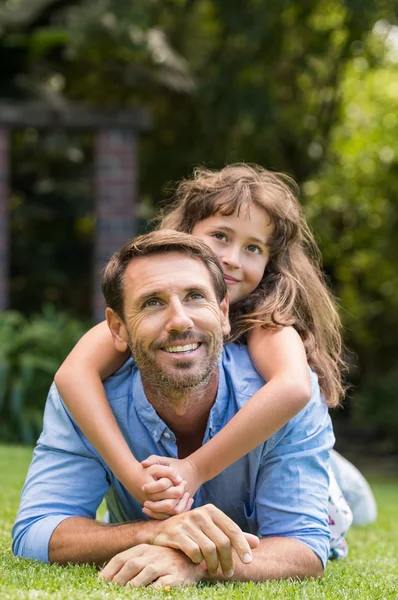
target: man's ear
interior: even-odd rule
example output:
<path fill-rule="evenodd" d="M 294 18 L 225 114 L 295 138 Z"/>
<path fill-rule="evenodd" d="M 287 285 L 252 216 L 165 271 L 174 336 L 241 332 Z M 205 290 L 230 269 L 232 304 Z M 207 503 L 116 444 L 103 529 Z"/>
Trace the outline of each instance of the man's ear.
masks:
<path fill-rule="evenodd" d="M 114 345 L 116 349 L 120 352 L 125 352 L 128 348 L 128 339 L 127 330 L 122 320 L 112 308 L 106 307 L 106 320 L 112 336 Z"/>
<path fill-rule="evenodd" d="M 228 291 L 225 297 L 220 304 L 221 323 L 221 327 L 223 335 L 223 336 L 227 336 L 230 333 L 231 329 L 229 319 L 229 300 Z"/>

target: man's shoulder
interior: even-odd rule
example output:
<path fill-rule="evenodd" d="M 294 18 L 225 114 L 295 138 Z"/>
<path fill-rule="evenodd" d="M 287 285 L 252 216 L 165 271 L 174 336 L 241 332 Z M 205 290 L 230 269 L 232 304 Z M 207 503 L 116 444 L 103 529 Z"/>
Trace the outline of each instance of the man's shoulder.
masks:
<path fill-rule="evenodd" d="M 248 380 L 264 385 L 264 380 L 256 370 L 250 357 L 247 346 L 243 344 L 229 343 L 224 346 L 222 357 L 222 363 L 225 371 L 229 372 L 233 375 L 241 377 L 242 375 L 246 375 Z"/>
<path fill-rule="evenodd" d="M 233 343 L 229 343 L 224 346 L 222 358 L 222 365 L 226 381 L 229 389 L 229 393 L 233 392 L 237 401 L 238 408 L 240 408 L 266 383 L 254 366 L 246 345 Z"/>

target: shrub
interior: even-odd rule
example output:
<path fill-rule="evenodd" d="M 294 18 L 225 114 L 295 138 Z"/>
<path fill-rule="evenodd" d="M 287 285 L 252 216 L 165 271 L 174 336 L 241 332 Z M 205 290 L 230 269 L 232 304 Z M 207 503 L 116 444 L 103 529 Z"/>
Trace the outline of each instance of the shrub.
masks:
<path fill-rule="evenodd" d="M 51 306 L 46 306 L 43 310 L 42 314 L 28 318 L 15 311 L 7 311 L 0 314 L 0 440 L 33 444 L 42 428 L 42 416 L 47 394 L 55 373 L 61 363 L 74 345 L 87 329 L 89 324 L 54 310 Z"/>
<path fill-rule="evenodd" d="M 398 453 L 398 440 L 397 436 L 398 426 L 398 369 L 393 369 L 385 373 L 373 374 L 365 377 L 357 394 L 353 413 L 354 422 L 371 427 L 378 442 L 381 451 L 389 453 Z"/>

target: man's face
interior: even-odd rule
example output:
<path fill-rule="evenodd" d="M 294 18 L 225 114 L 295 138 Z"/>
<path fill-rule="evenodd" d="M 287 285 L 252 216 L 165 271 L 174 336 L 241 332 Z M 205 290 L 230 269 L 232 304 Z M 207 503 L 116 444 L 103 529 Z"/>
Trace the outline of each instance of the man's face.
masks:
<path fill-rule="evenodd" d="M 171 252 L 132 260 L 125 273 L 125 290 L 124 307 L 126 332 L 130 348 L 141 374 L 150 382 L 157 384 L 163 388 L 178 389 L 197 388 L 208 383 L 210 375 L 215 371 L 222 349 L 223 336 L 229 332 L 228 311 L 228 304 L 225 299 L 220 305 L 217 300 L 208 270 L 202 262 L 179 252 Z"/>

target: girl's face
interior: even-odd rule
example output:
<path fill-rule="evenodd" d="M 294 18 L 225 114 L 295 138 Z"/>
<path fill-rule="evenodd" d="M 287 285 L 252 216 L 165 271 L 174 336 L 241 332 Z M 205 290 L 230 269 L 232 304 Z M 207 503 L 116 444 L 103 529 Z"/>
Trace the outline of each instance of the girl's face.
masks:
<path fill-rule="evenodd" d="M 219 259 L 223 268 L 225 280 L 229 291 L 229 300 L 232 304 L 246 297 L 256 289 L 262 278 L 269 256 L 268 242 L 273 231 L 273 226 L 270 218 L 266 211 L 252 203 L 246 207 L 242 207 L 239 216 L 235 213 L 228 216 L 219 213 L 196 223 L 191 234 L 201 239 L 207 243 L 215 253 Z"/>

